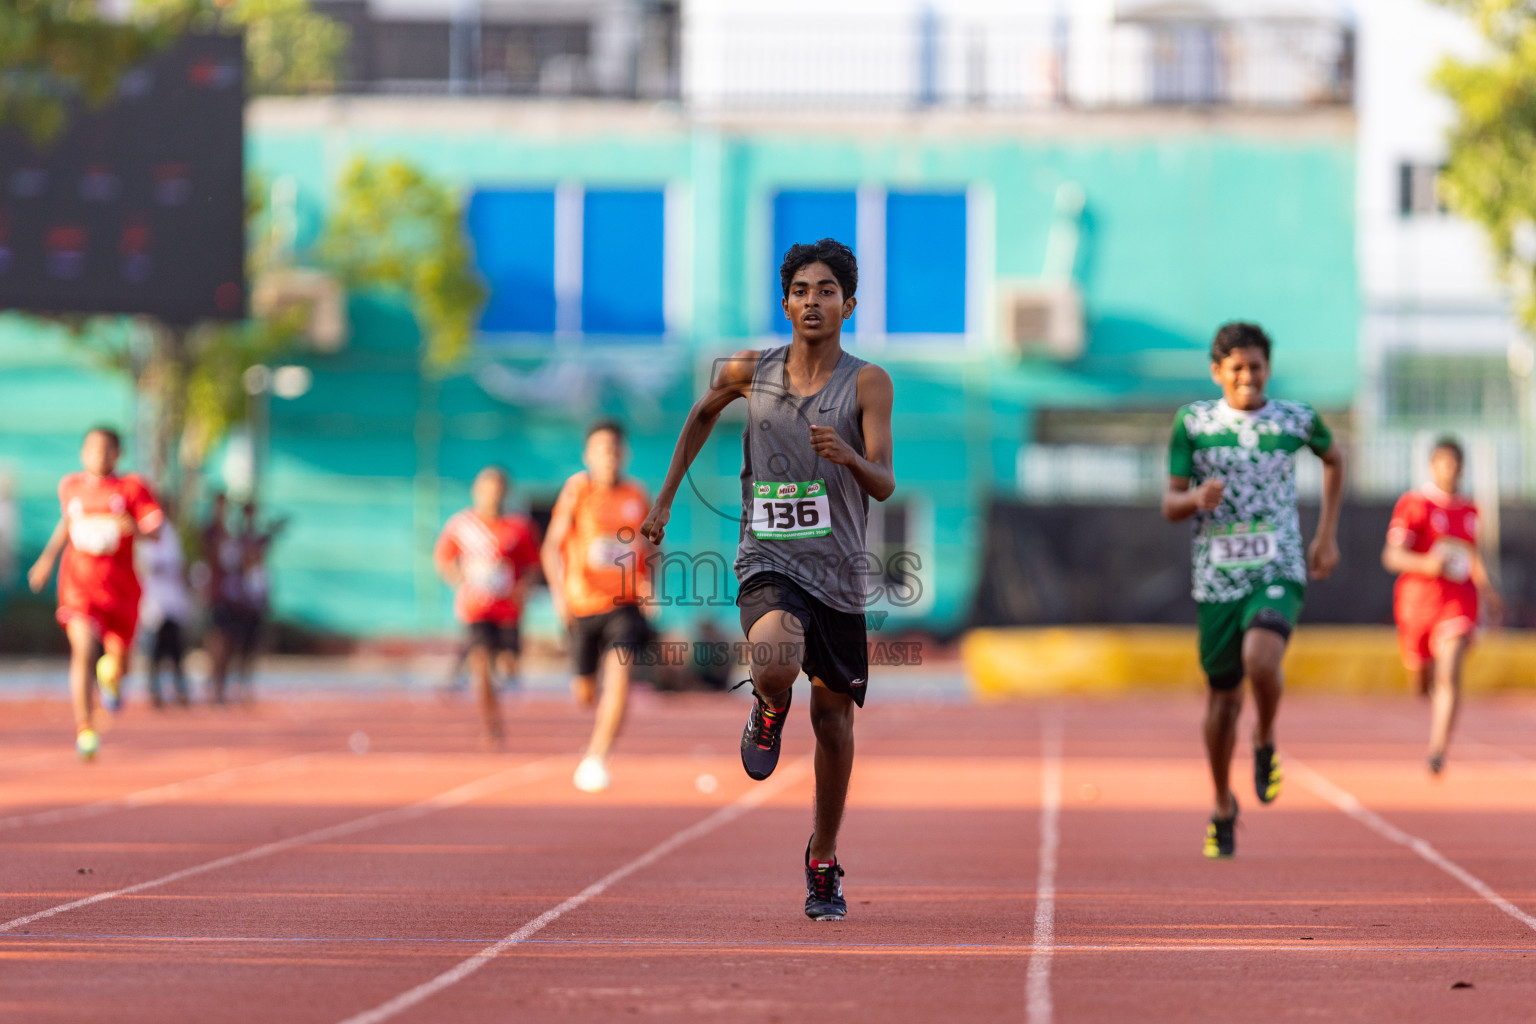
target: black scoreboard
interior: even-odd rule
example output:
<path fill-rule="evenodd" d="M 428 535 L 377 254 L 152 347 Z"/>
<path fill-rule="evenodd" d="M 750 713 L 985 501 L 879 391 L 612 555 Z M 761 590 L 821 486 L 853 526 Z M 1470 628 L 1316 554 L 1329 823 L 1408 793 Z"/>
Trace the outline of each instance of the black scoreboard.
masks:
<path fill-rule="evenodd" d="M 243 148 L 244 69 L 242 43 L 238 36 L 197 35 L 184 37 L 121 79 L 116 97 L 103 108 L 73 105 L 65 131 L 49 143 L 35 145 L 15 127 L 0 128 L 0 308 L 47 313 L 145 313 L 181 326 L 202 319 L 237 319 L 246 314 Z"/>

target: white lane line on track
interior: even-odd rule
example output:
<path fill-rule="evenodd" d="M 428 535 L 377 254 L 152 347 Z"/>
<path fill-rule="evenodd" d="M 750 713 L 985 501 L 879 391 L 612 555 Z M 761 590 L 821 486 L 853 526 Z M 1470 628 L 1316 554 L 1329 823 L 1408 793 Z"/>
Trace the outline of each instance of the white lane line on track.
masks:
<path fill-rule="evenodd" d="M 693 825 L 683 829 L 564 901 L 528 921 L 515 931 L 437 976 L 371 1009 L 347 1018 L 341 1024 L 378 1024 L 414 1006 L 470 976 L 507 950 L 526 941 L 555 920 L 587 903 L 630 875 L 660 860 L 684 845 L 726 825 L 754 809 L 803 778 L 811 762 L 808 755 L 783 768 L 772 778 Z"/>
<path fill-rule="evenodd" d="M 1030 1024 L 1050 1024 L 1053 1014 L 1050 974 L 1053 950 L 1057 861 L 1059 845 L 1059 820 L 1061 789 L 1062 725 L 1059 711 L 1047 711 L 1041 721 L 1040 837 L 1033 941 L 1027 971 L 1027 1019 Z"/>
<path fill-rule="evenodd" d="M 541 778 L 570 761 L 568 757 L 557 755 L 490 775 L 415 803 L 314 830 L 183 869 L 143 882 L 75 900 L 1 923 L 0 934 L 31 923 L 119 897 L 135 894 L 213 871 L 251 861 L 299 847 L 421 817 L 437 811 L 466 804 L 503 788 Z"/>
<path fill-rule="evenodd" d="M 1314 770 L 1287 756 L 1286 767 L 1308 789 L 1350 817 L 1388 840 L 1411 850 L 1427 862 L 1442 870 L 1506 914 L 1536 931 L 1536 918 L 1504 898 L 1484 882 L 1436 850 L 1429 842 L 1399 829 L 1366 807 L 1354 796 Z"/>
<path fill-rule="evenodd" d="M 53 824 L 95 817 L 116 811 L 162 803 L 188 796 L 217 790 L 240 782 L 273 779 L 296 773 L 308 766 L 314 755 L 305 754 L 286 757 L 252 765 L 240 766 L 203 776 L 141 790 L 122 797 L 106 799 L 88 804 L 9 816 L 0 819 L 0 831 L 32 826 Z"/>

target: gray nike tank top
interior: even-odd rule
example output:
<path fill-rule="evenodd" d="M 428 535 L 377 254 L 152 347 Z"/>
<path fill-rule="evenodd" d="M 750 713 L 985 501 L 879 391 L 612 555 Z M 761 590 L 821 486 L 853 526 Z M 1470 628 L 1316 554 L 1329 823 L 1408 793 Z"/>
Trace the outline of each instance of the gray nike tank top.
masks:
<path fill-rule="evenodd" d="M 775 571 L 790 577 L 832 609 L 863 614 L 870 584 L 865 543 L 868 498 L 847 468 L 824 460 L 810 446 L 810 426 L 831 426 L 858 455 L 865 454 L 857 397 L 857 376 L 866 362 L 844 351 L 825 386 L 814 395 L 800 397 L 791 393 L 786 374 L 787 345 L 762 351 L 754 375 L 748 402 L 749 419 L 743 433 L 742 518 L 735 572 L 742 583 L 760 572 Z"/>

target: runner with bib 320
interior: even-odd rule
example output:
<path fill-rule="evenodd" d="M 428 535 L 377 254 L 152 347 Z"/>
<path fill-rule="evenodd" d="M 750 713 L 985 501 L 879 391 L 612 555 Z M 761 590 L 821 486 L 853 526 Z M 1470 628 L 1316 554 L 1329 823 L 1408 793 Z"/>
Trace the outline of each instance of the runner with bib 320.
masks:
<path fill-rule="evenodd" d="M 724 408 L 739 397 L 748 400 L 748 422 L 743 434 L 742 513 L 735 570 L 740 584 L 740 620 L 751 646 L 750 681 L 755 699 L 741 742 L 743 767 L 752 779 L 766 779 L 776 766 L 793 686 L 802 670 L 811 680 L 811 719 L 816 738 L 815 826 L 805 853 L 806 915 L 816 920 L 841 920 L 846 913 L 836 846 L 852 766 L 854 708 L 862 705 L 867 684 L 868 655 L 864 613 L 868 572 L 865 533 L 869 497 L 883 501 L 894 492 L 891 437 L 892 383 L 886 371 L 841 349 L 841 324 L 854 313 L 857 268 L 852 251 L 833 239 L 790 247 L 781 265 L 782 309 L 792 326 L 791 344 L 763 351 L 746 350 L 720 362 L 710 388 L 689 413 L 660 493 L 641 531 L 652 543 L 660 544 L 677 489 Z"/>
<path fill-rule="evenodd" d="M 1193 518 L 1193 595 L 1198 605 L 1200 658 L 1209 686 L 1204 735 L 1215 792 L 1215 808 L 1207 828 L 1204 852 L 1210 859 L 1232 856 L 1238 805 L 1228 783 L 1246 677 L 1253 691 L 1258 716 L 1253 733 L 1255 789 L 1260 803 L 1271 803 L 1279 794 L 1283 778 L 1273 736 L 1282 687 L 1281 663 L 1289 637 L 1298 622 L 1308 579 L 1324 580 L 1338 564 L 1337 526 L 1344 481 L 1344 460 L 1319 414 L 1307 403 L 1266 398 L 1271 342 L 1260 326 L 1229 322 L 1217 332 L 1210 351 L 1212 380 L 1223 389 L 1222 399 L 1197 401 L 1179 409 L 1171 436 L 1168 486 L 1162 501 L 1163 514 L 1172 521 Z M 1320 522 L 1312 544 L 1304 550 L 1298 515 L 1293 463 L 1301 448 L 1310 448 L 1325 464 Z"/>

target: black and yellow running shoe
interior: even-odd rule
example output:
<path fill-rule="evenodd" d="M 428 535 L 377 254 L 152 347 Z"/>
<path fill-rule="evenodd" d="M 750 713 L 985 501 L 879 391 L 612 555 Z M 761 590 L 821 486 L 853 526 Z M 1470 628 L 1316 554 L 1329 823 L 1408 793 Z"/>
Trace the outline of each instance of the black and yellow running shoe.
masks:
<path fill-rule="evenodd" d="M 1232 857 L 1235 849 L 1235 827 L 1238 815 L 1238 809 L 1235 796 L 1233 796 L 1233 813 L 1230 818 L 1222 819 L 1213 816 L 1208 823 L 1203 852 L 1205 857 L 1211 859 L 1223 859 Z"/>
<path fill-rule="evenodd" d="M 1280 759 L 1273 745 L 1254 747 L 1254 773 L 1256 794 L 1260 802 L 1264 804 L 1272 803 L 1282 791 L 1283 775 Z"/>

